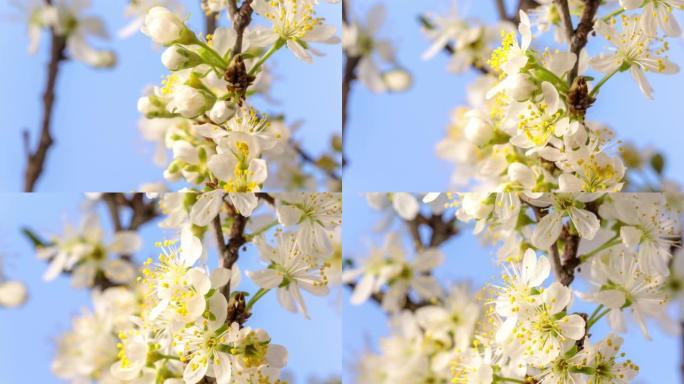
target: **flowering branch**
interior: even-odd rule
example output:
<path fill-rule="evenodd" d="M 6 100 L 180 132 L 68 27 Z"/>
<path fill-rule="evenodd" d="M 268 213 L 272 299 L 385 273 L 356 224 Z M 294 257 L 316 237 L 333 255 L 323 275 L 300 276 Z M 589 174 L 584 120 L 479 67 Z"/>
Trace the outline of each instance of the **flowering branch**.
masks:
<path fill-rule="evenodd" d="M 402 222 L 411 238 L 416 254 L 421 255 L 428 255 L 433 253 L 446 242 L 459 234 L 460 230 L 455 217 L 449 217 L 441 211 L 434 211 L 427 214 L 416 212 L 410 215 L 400 207 L 404 204 L 397 203 L 394 207 L 403 212 L 399 214 L 402 218 Z M 409 290 L 400 296 L 398 309 L 394 307 L 393 301 L 397 300 L 397 293 L 392 291 L 391 285 L 385 290 L 375 290 L 368 293 L 368 297 L 385 309 L 393 312 L 403 310 L 415 312 L 421 308 L 439 303 L 440 297 L 422 297 L 417 301 L 412 298 Z M 358 282 L 345 277 L 345 285 L 357 295 L 357 291 L 362 288 L 358 287 Z M 421 232 L 423 228 L 427 229 L 428 237 L 426 243 L 421 236 Z M 349 269 L 356 269 L 353 260 L 347 259 L 346 264 Z M 398 202 L 402 197 L 395 195 L 394 199 Z M 400 194 L 404 196 L 409 196 L 408 192 Z M 426 278 L 432 272 L 426 271 Z M 408 265 L 401 268 L 412 269 Z M 408 276 L 418 272 L 408 272 Z M 414 205 L 409 201 L 408 205 Z M 397 251 L 389 251 L 392 253 Z"/>
<path fill-rule="evenodd" d="M 24 192 L 32 192 L 35 188 L 36 183 L 43 173 L 48 151 L 54 142 L 50 131 L 54 101 L 55 101 L 55 89 L 58 76 L 60 63 L 65 59 L 64 52 L 66 48 L 66 37 L 58 34 L 54 26 L 50 28 L 50 59 L 47 66 L 47 80 L 43 96 L 43 103 L 42 122 L 39 141 L 34 151 L 30 150 L 29 136 L 28 131 L 24 132 L 25 147 L 27 148 L 27 162 L 25 170 L 24 186 L 23 188 Z M 47 4 L 52 5 L 51 0 L 47 0 Z"/>
<path fill-rule="evenodd" d="M 589 34 L 594 29 L 594 20 L 601 2 L 600 0 L 583 0 L 585 6 L 578 25 L 576 29 L 573 32 L 570 41 L 570 51 L 576 55 L 577 59 L 568 77 L 568 82 L 571 86 L 578 74 L 579 62 L 579 57 L 580 51 L 587 45 Z M 572 25 L 571 21 L 567 21 L 566 24 Z M 567 0 L 565 0 L 565 8 L 567 8 Z M 570 18 L 566 16 L 566 21 Z M 565 10 L 563 12 L 565 15 Z"/>
<path fill-rule="evenodd" d="M 352 84 L 356 77 L 355 75 L 356 69 L 360 62 L 362 57 L 361 55 L 350 55 L 347 50 L 344 50 L 344 59 L 342 81 L 342 109 L 341 113 L 342 125 L 342 139 L 344 144 L 348 117 L 348 105 Z M 350 26 L 349 11 L 349 0 L 342 0 L 342 21 L 345 26 Z M 343 167 L 347 165 L 347 160 L 344 150 L 342 153 L 342 163 Z"/>
<path fill-rule="evenodd" d="M 402 251 L 402 242 L 397 233 L 390 233 L 381 248 L 374 248 L 366 259 L 346 271 L 347 286 L 352 287 L 351 304 L 360 304 L 369 299 L 380 304 L 390 318 L 390 335 L 383 337 L 377 350 L 369 350 L 358 361 L 357 383 L 374 383 L 379 376 L 396 383 L 410 383 L 414 377 L 430 377 L 437 383 L 525 383 L 562 382 L 569 377 L 578 382 L 598 382 L 619 377 L 623 383 L 633 382 L 639 367 L 620 353 L 625 316 L 632 315 L 641 326 L 642 333 L 648 338 L 646 319 L 667 320 L 668 302 L 678 303 L 677 299 L 669 294 L 668 274 L 675 274 L 673 287 L 681 283 L 681 259 L 674 266 L 666 266 L 676 250 L 670 246 L 679 242 L 681 229 L 664 194 L 545 194 L 483 193 L 459 193 L 457 199 L 445 204 L 440 194 L 428 194 L 422 200 L 441 216 L 446 207 L 457 207 L 455 214 L 459 221 L 474 222 L 474 231 L 485 243 L 497 245 L 497 262 L 503 269 L 501 280 L 487 285 L 475 293 L 463 284 L 453 284 L 445 295 L 433 272 L 443 262 L 436 249 L 419 250 L 415 258 L 409 259 Z M 410 227 L 408 232 L 416 247 L 424 247 L 417 223 L 424 222 L 427 216 L 416 214 L 418 207 L 405 193 L 394 193 L 388 197 L 392 207 Z M 608 318 L 613 332 L 598 342 L 592 330 L 595 324 Z M 402 354 L 402 370 L 391 369 L 398 346 L 429 346 Z M 580 262 L 585 272 L 582 277 L 589 286 L 581 293 L 570 287 Z M 572 310 L 574 298 L 597 305 L 592 315 Z M 388 203 L 374 194 L 367 199 L 374 209 L 389 209 Z M 580 240 L 586 249 L 595 249 L 584 254 L 598 257 L 577 257 Z M 557 279 L 546 285 L 552 268 Z M 653 307 L 642 307 L 646 302 L 658 304 Z M 389 228 L 385 218 L 382 228 Z"/>
<path fill-rule="evenodd" d="M 244 0 L 238 8 L 235 0 L 228 1 L 231 18 L 233 22 L 233 27 L 236 33 L 236 39 L 233 50 L 233 56 L 239 55 L 242 51 L 244 32 L 247 27 L 251 22 L 251 18 L 253 10 L 251 6 L 252 0 Z"/>
<path fill-rule="evenodd" d="M 255 304 L 270 291 L 276 292 L 285 310 L 309 316 L 300 289 L 318 296 L 328 295 L 329 280 L 338 281 L 329 271 L 340 246 L 333 243 L 341 223 L 341 195 L 329 193 L 314 194 L 296 193 L 280 196 L 263 193 L 238 195 L 212 194 L 219 199 L 210 201 L 193 191 L 188 193 L 165 193 L 147 203 L 143 194 L 128 195 L 113 193 L 100 195 L 117 230 L 111 241 L 105 241 L 95 211 L 90 212 L 78 229 L 69 227 L 48 244 L 27 230 L 26 235 L 36 246 L 38 256 L 51 262 L 44 279 L 49 280 L 62 273 L 70 275 L 73 287 L 93 289 L 94 312 L 81 315 L 70 331 L 59 339 L 53 371 L 60 378 L 71 381 L 103 381 L 111 377 L 118 381 L 170 379 L 187 384 L 208 383 L 228 384 L 242 382 L 279 383 L 288 356 L 285 347 L 273 344 L 264 329 L 252 329 L 245 324 L 257 309 Z M 134 268 L 131 257 L 112 259 L 111 255 L 132 255 L 142 247 L 142 240 L 133 230 L 160 214 L 154 209 L 158 204 L 165 217 L 158 226 L 179 230 L 180 243 L 171 238 L 155 244 L 161 249 L 157 262 L 149 258 L 138 268 Z M 239 253 L 247 242 L 253 242 L 266 265 L 258 270 L 244 272 L 260 288 L 251 294 L 237 289 L 242 275 L 238 265 Z M 247 229 L 248 218 L 239 212 L 232 198 L 250 202 L 254 198 L 267 202 L 274 216 L 268 225 Z M 211 222 L 216 233 L 220 264 L 216 269 L 206 265 L 204 237 Z M 196 217 L 189 215 L 193 207 L 208 204 L 219 209 Z M 123 210 L 129 210 L 131 221 L 122 223 Z M 222 218 L 231 227 L 225 236 Z M 143 286 L 146 294 L 138 295 Z M 270 236 L 277 241 L 271 246 Z"/>

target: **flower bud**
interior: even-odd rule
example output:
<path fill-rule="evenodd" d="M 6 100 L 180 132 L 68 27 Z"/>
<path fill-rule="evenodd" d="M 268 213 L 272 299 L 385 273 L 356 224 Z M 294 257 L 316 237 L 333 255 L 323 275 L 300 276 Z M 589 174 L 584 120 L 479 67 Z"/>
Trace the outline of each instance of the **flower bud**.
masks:
<path fill-rule="evenodd" d="M 406 90 L 411 87 L 412 83 L 412 78 L 409 72 L 400 68 L 396 68 L 388 71 L 383 74 L 383 81 L 386 85 L 387 89 L 393 92 L 401 92 Z"/>
<path fill-rule="evenodd" d="M 515 74 L 511 76 L 510 83 L 507 88 L 509 96 L 515 100 L 520 102 L 528 100 L 532 95 L 536 89 L 536 85 L 531 81 L 528 75 L 522 74 Z"/>
<path fill-rule="evenodd" d="M 165 67 L 172 71 L 175 71 L 194 67 L 200 64 L 201 60 L 199 56 L 193 52 L 183 47 L 176 45 L 172 45 L 164 51 L 161 57 L 162 62 Z"/>
<path fill-rule="evenodd" d="M 194 88 L 184 85 L 175 87 L 172 99 L 169 105 L 170 109 L 184 117 L 189 118 L 195 117 L 203 113 L 212 106 L 214 100 L 211 99 L 206 93 Z"/>
<path fill-rule="evenodd" d="M 145 96 L 138 98 L 137 107 L 137 109 L 139 113 L 146 115 L 155 111 L 155 109 L 152 103 L 151 102 L 149 97 Z"/>
<path fill-rule="evenodd" d="M 491 140 L 493 136 L 493 130 L 491 126 L 479 116 L 472 116 L 469 120 L 465 127 L 464 132 L 466 139 L 471 142 L 479 146 L 487 144 Z"/>
<path fill-rule="evenodd" d="M 179 40 L 183 37 L 186 28 L 184 24 L 174 13 L 163 7 L 158 6 L 150 9 L 146 15 L 143 27 L 141 29 L 143 33 L 147 35 L 156 43 L 164 45 L 168 45 Z"/>
<path fill-rule="evenodd" d="M 93 58 L 91 63 L 87 63 L 94 67 L 99 68 L 110 68 L 116 65 L 117 59 L 116 54 L 111 51 L 97 51 Z"/>
<path fill-rule="evenodd" d="M 21 305 L 26 301 L 27 295 L 27 291 L 26 286 L 22 283 L 18 281 L 6 281 L 1 283 L 0 284 L 0 307 L 5 307 L 12 308 L 17 307 Z"/>
<path fill-rule="evenodd" d="M 217 101 L 213 106 L 208 113 L 209 118 L 216 124 L 221 124 L 228 120 L 229 117 L 233 114 L 233 110 L 229 109 L 227 103 L 224 101 Z"/>

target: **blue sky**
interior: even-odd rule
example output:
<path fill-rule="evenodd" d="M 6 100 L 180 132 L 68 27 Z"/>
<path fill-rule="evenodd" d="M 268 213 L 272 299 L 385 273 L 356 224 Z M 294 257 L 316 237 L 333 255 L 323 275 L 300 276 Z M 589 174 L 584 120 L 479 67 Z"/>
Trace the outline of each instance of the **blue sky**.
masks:
<path fill-rule="evenodd" d="M 49 371 L 54 349 L 54 340 L 63 332 L 70 328 L 72 318 L 91 305 L 87 291 L 71 289 L 68 277 L 61 277 L 50 283 L 42 282 L 41 277 L 47 267 L 45 263 L 37 259 L 33 249 L 19 233 L 21 227 L 27 225 L 44 235 L 61 233 L 65 219 L 78 224 L 83 198 L 78 194 L 6 194 L 0 196 L 0 211 L 4 215 L 0 227 L 0 256 L 3 260 L 8 277 L 21 280 L 28 284 L 30 299 L 24 307 L 13 310 L 0 309 L 0 375 L 2 383 L 60 383 Z M 333 290 L 329 297 L 319 298 L 304 293 L 312 320 L 307 320 L 300 314 L 292 314 L 279 307 L 274 294 L 268 294 L 255 305 L 255 314 L 248 322 L 248 326 L 264 328 L 271 335 L 273 342 L 286 346 L 289 351 L 288 369 L 295 374 L 298 383 L 305 383 L 309 377 L 316 376 L 321 378 L 341 373 L 341 323 L 340 290 Z M 173 238 L 174 234 L 160 229 L 154 224 L 148 224 L 141 232 L 146 244 L 137 256 L 137 260 L 144 260 L 149 256 L 155 258 L 159 250 L 152 245 L 157 241 Z M 240 268 L 254 270 L 261 267 L 255 247 L 249 245 L 239 260 Z M 239 289 L 254 293 L 258 289 L 244 276 Z M 108 235 L 110 226 L 102 206 L 99 211 Z M 215 265 L 215 251 L 212 247 L 210 251 L 210 265 Z"/>
<path fill-rule="evenodd" d="M 104 15 L 112 40 L 108 42 L 95 41 L 96 46 L 113 48 L 118 54 L 118 65 L 112 70 L 94 70 L 79 62 L 68 62 L 62 66 L 58 82 L 53 127 L 56 143 L 49 155 L 47 170 L 36 191 L 135 191 L 142 183 L 162 180 L 162 171 L 152 163 L 153 147 L 141 137 L 137 129 L 138 113 L 135 105 L 145 86 L 158 83 L 168 72 L 160 62 L 161 50 L 154 47 L 149 38 L 139 33 L 128 39 L 119 39 L 115 33 L 128 22 L 123 13 L 127 0 L 94 1 L 89 15 Z M 23 129 L 29 129 L 35 141 L 40 122 L 41 96 L 45 80 L 45 64 L 48 59 L 48 36 L 44 35 L 38 53 L 32 56 L 27 53 L 28 39 L 18 11 L 6 0 L 0 0 L 0 49 L 3 59 L 0 65 L 3 77 L 0 93 L 0 113 L 4 116 L 0 152 L 1 191 L 20 191 L 25 161 L 22 137 Z M 301 121 L 305 123 L 296 135 L 311 153 L 319 153 L 327 147 L 331 135 L 340 131 L 340 82 L 341 54 L 340 47 L 320 44 L 316 47 L 326 55 L 310 65 L 298 60 L 286 50 L 277 53 L 271 61 L 276 79 L 271 93 L 277 105 L 258 104 L 274 114 L 286 111 L 288 122 Z M 189 25 L 197 31 L 205 31 L 200 18 L 199 0 L 181 0 L 191 15 Z M 340 7 L 322 2 L 319 13 L 342 32 Z M 224 18 L 220 23 L 225 26 L 229 22 Z"/>
<path fill-rule="evenodd" d="M 633 322 L 628 324 L 628 336 L 623 335 L 625 339 L 623 350 L 628 358 L 641 367 L 637 383 L 675 383 L 680 381 L 680 343 L 678 337 L 663 333 L 654 323 L 649 326 L 653 340 L 645 341 L 637 326 Z M 472 226 L 462 226 L 461 235 L 454 238 L 439 249 L 445 254 L 445 263 L 434 272 L 438 279 L 445 285 L 456 282 L 469 282 L 474 289 L 478 289 L 487 283 L 495 282 L 501 271 L 494 264 L 496 248 L 484 247 L 472 233 Z M 353 382 L 353 365 L 357 360 L 360 353 L 368 347 L 377 351 L 378 340 L 383 336 L 388 335 L 387 318 L 375 302 L 370 301 L 360 306 L 349 305 L 350 291 L 346 290 L 345 299 L 343 327 L 344 340 L 343 353 L 344 382 Z M 368 244 L 381 245 L 384 237 L 373 232 L 372 228 L 385 215 L 369 208 L 364 197 L 357 193 L 345 193 L 343 245 L 345 258 L 364 258 L 369 250 Z M 610 331 L 603 321 L 592 329 L 600 339 Z M 400 228 L 407 241 L 406 249 L 408 257 L 412 257 L 407 236 L 401 224 L 396 220 L 394 228 Z M 590 312 L 595 307 L 577 305 L 574 309 Z"/>
<path fill-rule="evenodd" d="M 345 170 L 345 191 L 438 191 L 447 189 L 452 166 L 436 157 L 434 149 L 436 143 L 443 138 L 451 110 L 458 105 L 466 104 L 465 88 L 474 78 L 475 74 L 455 75 L 445 70 L 449 59 L 444 55 L 438 55 L 430 61 L 423 61 L 420 56 L 429 46 L 417 23 L 417 16 L 428 11 L 445 15 L 451 8 L 452 0 L 415 1 L 407 0 L 385 0 L 388 17 L 379 35 L 394 41 L 400 63 L 413 74 L 413 88 L 404 93 L 375 95 L 356 82 L 351 95 L 346 143 L 349 165 Z M 681 132 L 684 127 L 681 118 L 681 89 L 684 84 L 684 73 L 673 75 L 647 75 L 655 91 L 655 100 L 649 101 L 641 93 L 629 75 L 625 73 L 608 83 L 602 90 L 599 99 L 589 112 L 590 119 L 610 124 L 616 131 L 619 139 L 657 148 L 666 154 L 670 165 L 668 175 L 681 183 L 684 182 L 684 136 Z M 459 15 L 491 21 L 495 19 L 494 0 L 460 0 Z M 671 41 L 670 60 L 684 65 L 684 39 L 675 39 Z M 353 7 L 355 15 L 366 15 L 366 10 L 379 1 L 355 1 Z M 602 42 L 596 42 L 592 49 L 596 52 L 606 45 Z M 510 5 L 518 2 L 506 1 Z"/>

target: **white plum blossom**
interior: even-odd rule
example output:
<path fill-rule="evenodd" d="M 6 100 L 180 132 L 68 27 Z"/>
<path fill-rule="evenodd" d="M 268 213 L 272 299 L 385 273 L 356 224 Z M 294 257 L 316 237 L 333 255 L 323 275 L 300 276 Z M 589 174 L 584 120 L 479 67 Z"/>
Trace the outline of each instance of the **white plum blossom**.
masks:
<path fill-rule="evenodd" d="M 276 211 L 279 222 L 285 226 L 298 225 L 297 234 L 297 241 L 298 245 L 307 257 L 327 257 L 332 251 L 332 245 L 333 229 L 341 225 L 342 200 L 340 194 L 332 193 L 309 194 L 305 193 L 284 193 L 276 202 Z"/>
<path fill-rule="evenodd" d="M 328 294 L 327 279 L 326 275 L 316 276 L 314 273 L 316 266 L 301 250 L 295 234 L 289 233 L 278 233 L 276 247 L 272 247 L 260 240 L 256 242 L 262 260 L 269 264 L 266 269 L 252 272 L 248 271 L 247 275 L 260 287 L 265 290 L 276 289 L 279 303 L 287 310 L 293 312 L 299 311 L 308 319 L 308 311 L 301 292 L 301 288 L 316 296 L 323 296 Z"/>
<path fill-rule="evenodd" d="M 52 281 L 61 273 L 66 270 L 71 272 L 73 286 L 83 288 L 92 286 L 99 273 L 103 273 L 105 277 L 116 283 L 126 283 L 132 281 L 135 277 L 135 270 L 130 261 L 125 258 L 116 258 L 111 256 L 116 255 L 130 256 L 141 247 L 142 241 L 136 233 L 129 231 L 120 231 L 116 233 L 110 242 L 104 243 L 103 238 L 104 234 L 97 215 L 91 213 L 86 216 L 77 230 L 70 225 L 66 225 L 64 234 L 55 238 L 54 243 L 38 248 L 38 254 L 39 258 L 51 261 L 43 276 L 43 280 Z"/>
<path fill-rule="evenodd" d="M 251 5 L 254 10 L 272 23 L 272 27 L 257 27 L 255 31 L 257 44 L 265 45 L 274 44 L 286 44 L 288 48 L 298 59 L 311 63 L 312 59 L 310 52 L 317 55 L 321 54 L 311 47 L 311 43 L 337 44 L 340 40 L 335 34 L 335 27 L 323 23 L 323 19 L 315 17 L 315 3 L 311 0 L 278 0 L 274 1 L 260 0 L 254 0 Z"/>
<path fill-rule="evenodd" d="M 598 70 L 605 73 L 611 73 L 616 71 L 629 69 L 630 73 L 642 92 L 646 97 L 651 98 L 653 90 L 645 76 L 644 71 L 667 74 L 678 73 L 679 67 L 664 57 L 659 56 L 652 48 L 653 40 L 653 35 L 641 28 L 640 19 L 636 16 L 629 17 L 625 16 L 622 20 L 622 31 L 618 33 L 614 28 L 601 21 L 597 22 L 595 30 L 616 47 L 613 53 L 603 53 L 592 60 L 592 65 Z"/>

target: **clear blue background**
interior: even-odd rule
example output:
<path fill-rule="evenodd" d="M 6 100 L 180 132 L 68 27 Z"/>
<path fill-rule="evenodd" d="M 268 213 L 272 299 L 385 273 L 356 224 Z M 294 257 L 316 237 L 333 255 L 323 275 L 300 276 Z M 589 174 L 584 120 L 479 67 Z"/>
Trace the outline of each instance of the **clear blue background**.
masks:
<path fill-rule="evenodd" d="M 349 191 L 439 191 L 447 189 L 453 165 L 437 158 L 434 149 L 437 142 L 443 138 L 453 108 L 466 103 L 465 87 L 477 76 L 472 71 L 463 75 L 456 75 L 446 70 L 449 59 L 445 54 L 439 54 L 429 61 L 423 61 L 420 56 L 429 46 L 429 42 L 420 29 L 416 16 L 431 11 L 445 16 L 451 8 L 452 0 L 413 1 L 409 0 L 354 1 L 354 14 L 365 16 L 369 8 L 379 1 L 387 6 L 387 20 L 379 35 L 393 41 L 397 49 L 399 62 L 413 74 L 413 87 L 409 92 L 377 96 L 358 83 L 354 83 L 349 108 L 349 118 L 345 144 L 349 162 L 345 172 L 344 188 Z M 639 144 L 642 148 L 649 145 L 665 153 L 669 161 L 668 176 L 684 183 L 684 137 L 681 111 L 683 107 L 681 92 L 684 81 L 684 72 L 673 75 L 648 74 L 647 78 L 655 90 L 655 101 L 650 101 L 643 96 L 630 76 L 625 73 L 610 81 L 602 90 L 598 100 L 589 111 L 589 119 L 609 124 L 616 131 L 618 139 Z M 459 15 L 493 21 L 497 19 L 493 0 L 463 0 L 455 2 L 459 5 Z M 682 39 L 672 39 L 671 44 L 670 59 L 684 67 L 684 44 Z M 598 37 L 592 48 L 593 53 L 608 45 L 605 41 Z M 509 14 L 517 2 L 508 0 Z M 679 12 L 680 25 L 684 25 L 683 12 Z"/>
<path fill-rule="evenodd" d="M 88 291 L 71 289 L 69 277 L 61 277 L 50 283 L 43 282 L 41 277 L 47 267 L 46 263 L 36 258 L 33 248 L 18 231 L 23 226 L 28 225 L 44 236 L 62 233 L 65 220 L 77 224 L 81 216 L 82 196 L 75 194 L 8 194 L 0 195 L 0 211 L 3 217 L 0 227 L 0 256 L 3 260 L 8 278 L 18 279 L 28 284 L 30 298 L 23 308 L 9 310 L 0 308 L 0 382 L 4 384 L 35 383 L 45 384 L 61 382 L 49 372 L 56 338 L 71 327 L 72 318 L 80 314 L 82 308 L 92 308 Z M 279 306 L 273 293 L 268 294 L 255 305 L 255 314 L 246 324 L 252 327 L 261 327 L 268 331 L 274 343 L 286 346 L 289 351 L 288 370 L 293 373 L 297 383 L 304 383 L 312 376 L 323 378 L 333 374 L 340 375 L 342 355 L 340 291 L 338 286 L 328 297 L 320 298 L 305 294 L 311 320 L 307 320 L 300 314 L 291 314 Z M 143 227 L 144 248 L 136 256 L 136 260 L 145 260 L 148 256 L 156 259 L 159 250 L 152 245 L 157 241 L 176 238 L 172 231 L 159 229 L 154 222 Z M 240 258 L 239 265 L 244 270 L 262 268 L 255 247 L 250 245 Z M 105 239 L 111 239 L 111 225 L 105 209 L 102 205 L 98 210 L 106 233 Z M 244 274 L 239 289 L 254 293 L 258 289 Z M 210 266 L 216 265 L 214 247 L 210 251 Z"/>
<path fill-rule="evenodd" d="M 160 62 L 161 50 L 155 47 L 149 38 L 141 33 L 123 41 L 116 34 L 128 21 L 122 13 L 128 0 L 92 0 L 93 6 L 87 14 L 102 16 L 112 37 L 110 42 L 93 41 L 95 46 L 113 48 L 118 56 L 118 64 L 113 70 L 96 70 L 74 60 L 61 65 L 53 121 L 53 132 L 56 142 L 49 154 L 47 168 L 43 178 L 38 182 L 36 191 L 134 191 L 143 183 L 162 180 L 162 170 L 152 163 L 153 145 L 143 139 L 136 126 L 140 116 L 135 106 L 145 86 L 159 83 L 168 72 Z M 46 74 L 45 66 L 49 56 L 49 35 L 43 34 L 38 53 L 32 56 L 27 53 L 28 39 L 20 14 L 7 0 L 0 0 L 0 71 L 3 75 L 0 88 L 0 113 L 3 117 L 0 139 L 0 191 L 20 191 L 25 164 L 22 131 L 27 128 L 31 131 L 32 143 L 36 142 L 41 119 L 42 97 Z M 325 57 L 315 59 L 315 63 L 310 65 L 298 60 L 285 48 L 270 59 L 275 79 L 272 89 L 272 97 L 280 102 L 276 105 L 259 104 L 272 114 L 286 112 L 289 123 L 301 120 L 305 123 L 295 137 L 301 139 L 304 148 L 315 155 L 327 148 L 331 135 L 340 131 L 340 85 L 341 49 L 339 45 L 316 44 L 316 48 L 325 53 Z M 189 25 L 196 31 L 205 31 L 198 0 L 180 0 L 191 15 Z M 320 15 L 341 32 L 341 6 L 321 2 Z M 228 26 L 229 22 L 224 16 L 219 25 Z M 254 17 L 255 23 L 264 21 L 259 17 Z"/>
<path fill-rule="evenodd" d="M 501 283 L 498 279 L 502 270 L 494 264 L 496 257 L 496 248 L 482 246 L 477 238 L 472 233 L 472 226 L 462 226 L 461 234 L 439 248 L 445 254 L 445 263 L 434 273 L 445 288 L 455 282 L 469 282 L 476 291 L 488 283 Z M 681 383 L 680 358 L 681 354 L 679 337 L 664 333 L 654 324 L 648 324 L 653 341 L 646 341 L 634 322 L 628 320 L 628 335 L 622 335 L 625 339 L 623 350 L 628 358 L 641 367 L 636 383 Z M 345 383 L 353 383 L 354 365 L 361 353 L 369 348 L 378 352 L 378 339 L 388 335 L 387 317 L 375 302 L 370 301 L 360 306 L 349 305 L 351 291 L 347 289 L 344 296 L 345 300 L 343 325 L 344 343 L 343 379 Z M 344 255 L 347 258 L 357 259 L 367 257 L 370 243 L 380 247 L 384 238 L 371 230 L 384 215 L 369 208 L 364 197 L 357 193 L 346 192 L 343 218 L 345 227 L 343 233 Z M 414 257 L 408 236 L 401 223 L 395 219 L 394 228 L 400 228 L 406 241 L 407 258 Z M 592 329 L 598 340 L 609 332 L 606 322 L 602 321 Z M 590 313 L 595 307 L 586 305 L 580 306 L 579 300 L 573 309 Z M 584 288 L 581 279 L 573 288 Z M 553 281 L 552 277 L 547 280 L 547 284 Z"/>

